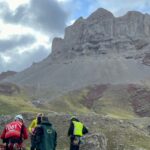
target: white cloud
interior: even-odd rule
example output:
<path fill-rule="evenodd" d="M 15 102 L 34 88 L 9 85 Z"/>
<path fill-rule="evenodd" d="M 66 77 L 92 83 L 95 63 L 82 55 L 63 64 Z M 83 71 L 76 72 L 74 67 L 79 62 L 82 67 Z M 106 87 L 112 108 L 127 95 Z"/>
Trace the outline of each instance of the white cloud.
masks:
<path fill-rule="evenodd" d="M 45 47 L 44 46 L 40 46 L 36 48 L 34 49 L 35 50 L 31 49 L 27 51 L 21 52 L 23 53 L 18 53 L 18 50 L 14 51 L 9 51 L 4 53 L 0 53 L 0 62 L 1 68 L 0 66 L 0 71 L 5 71 L 9 70 L 20 71 L 25 69 L 26 68 L 31 66 L 33 62 L 38 62 L 45 58 L 49 53 Z M 9 57 L 10 55 L 10 59 Z"/>
<path fill-rule="evenodd" d="M 30 28 L 20 25 L 9 24 L 7 23 L 8 24 L 1 22 L 3 21 L 0 21 L 0 25 L 1 33 L 0 31 L 1 38 L 7 37 L 16 34 L 14 35 L 18 34 L 16 35 L 22 35 L 28 33 L 33 33 L 33 30 Z"/>
<path fill-rule="evenodd" d="M 140 11 L 144 13 L 146 13 L 144 12 L 150 13 L 150 1 L 148 0 L 135 0 L 137 1 L 133 0 L 96 0 L 98 4 L 99 7 L 102 7 L 109 10 L 110 11 L 115 15 L 118 16 L 124 15 L 127 11 L 132 11 L 130 10 L 134 11 L 132 10 Z"/>
<path fill-rule="evenodd" d="M 61 4 L 66 4 L 64 3 L 70 0 L 43 0 L 45 1 L 37 0 L 0 0 L 0 57 L 0 71 L 7 71 L 8 69 L 12 70 L 19 71 L 31 65 L 33 61 L 35 62 L 41 60 L 49 55 L 51 51 L 51 46 L 52 40 L 56 35 L 61 37 L 65 27 L 66 26 L 67 16 L 66 12 L 62 9 Z"/>
<path fill-rule="evenodd" d="M 69 26 L 73 24 L 76 20 L 74 19 L 72 20 L 70 20 L 67 24 L 67 26 Z"/>
<path fill-rule="evenodd" d="M 55 1 L 62 2 L 68 2 L 72 0 L 57 0 Z"/>
<path fill-rule="evenodd" d="M 0 9 L 1 20 L 2 18 L 5 23 L 17 24 L 15 25 L 19 24 L 33 28 L 37 31 L 42 32 L 45 34 L 49 34 L 50 32 L 57 33 L 63 32 L 66 25 L 66 23 L 68 15 L 62 8 L 59 3 L 54 0 L 43 0 L 45 1 L 37 0 L 30 0 L 30 3 L 25 5 L 21 5 L 14 10 L 15 11 L 10 10 L 7 4 L 8 3 L 0 3 L 1 11 Z"/>
<path fill-rule="evenodd" d="M 7 1 L 8 4 L 10 9 L 13 10 L 14 10 L 19 6 L 23 4 L 25 4 L 29 3 L 30 0 L 5 0 L 6 3 Z M 3 1 L 5 1 L 4 0 L 0 0 Z"/>
<path fill-rule="evenodd" d="M 4 54 L 1 54 L 1 59 L 2 59 L 4 63 L 8 64 L 11 63 L 11 57 Z"/>

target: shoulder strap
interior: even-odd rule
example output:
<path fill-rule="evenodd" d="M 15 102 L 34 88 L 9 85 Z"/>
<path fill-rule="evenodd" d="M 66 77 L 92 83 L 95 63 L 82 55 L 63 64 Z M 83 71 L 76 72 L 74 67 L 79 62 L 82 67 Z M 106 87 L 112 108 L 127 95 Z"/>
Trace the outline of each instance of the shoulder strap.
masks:
<path fill-rule="evenodd" d="M 22 137 L 24 129 L 24 124 L 22 124 L 21 128 L 20 137 L 21 141 L 22 139 Z"/>

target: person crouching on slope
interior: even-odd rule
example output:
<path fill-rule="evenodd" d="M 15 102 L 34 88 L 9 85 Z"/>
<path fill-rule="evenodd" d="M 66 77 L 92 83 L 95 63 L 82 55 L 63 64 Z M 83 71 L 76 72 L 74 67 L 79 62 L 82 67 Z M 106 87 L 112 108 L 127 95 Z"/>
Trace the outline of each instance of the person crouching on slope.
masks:
<path fill-rule="evenodd" d="M 70 138 L 70 150 L 79 150 L 80 142 L 81 144 L 81 139 L 80 139 L 84 134 L 88 133 L 88 129 L 84 126 L 84 124 L 79 121 L 75 116 L 73 116 L 70 121 L 70 126 L 68 131 L 68 135 Z"/>
<path fill-rule="evenodd" d="M 15 120 L 7 124 L 6 125 L 1 135 L 1 139 L 3 140 L 3 143 L 6 143 L 6 150 L 13 150 L 14 144 L 17 144 L 20 149 L 24 146 L 21 145 L 23 144 L 23 140 L 27 139 L 28 137 L 28 133 L 27 129 L 24 124 L 23 117 L 22 115 L 16 115 L 15 119 L 13 119 Z"/>

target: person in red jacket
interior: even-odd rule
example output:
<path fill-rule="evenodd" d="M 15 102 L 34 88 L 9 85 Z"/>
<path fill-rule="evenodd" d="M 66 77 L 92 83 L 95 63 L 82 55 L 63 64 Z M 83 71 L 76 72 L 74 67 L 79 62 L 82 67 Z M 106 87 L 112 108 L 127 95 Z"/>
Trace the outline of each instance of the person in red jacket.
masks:
<path fill-rule="evenodd" d="M 20 149 L 21 149 L 23 141 L 24 140 L 28 138 L 28 132 L 26 127 L 25 127 L 22 115 L 17 115 L 15 118 L 15 120 L 7 124 L 6 125 L 1 135 L 1 140 L 2 138 L 3 143 L 6 143 L 6 150 L 13 150 L 14 144 L 17 144 Z"/>

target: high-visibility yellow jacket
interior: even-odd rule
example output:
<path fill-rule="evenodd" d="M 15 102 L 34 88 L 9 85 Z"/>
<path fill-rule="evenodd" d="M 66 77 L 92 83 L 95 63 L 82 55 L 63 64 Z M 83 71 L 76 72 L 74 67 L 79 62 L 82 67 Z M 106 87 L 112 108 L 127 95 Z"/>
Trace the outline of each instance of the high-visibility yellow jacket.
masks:
<path fill-rule="evenodd" d="M 37 118 L 33 120 L 29 126 L 28 131 L 29 129 L 29 131 L 31 134 L 37 125 Z"/>
<path fill-rule="evenodd" d="M 75 121 L 73 121 L 74 127 L 74 133 L 73 134 L 77 136 L 83 136 L 83 127 L 84 127 L 83 123 Z"/>
<path fill-rule="evenodd" d="M 83 136 L 83 135 L 88 133 L 88 129 L 85 127 L 83 123 L 82 123 L 77 119 L 71 119 L 70 126 L 68 130 L 68 136 L 70 136 L 71 140 L 74 139 L 75 136 L 81 136 L 79 137 Z"/>

